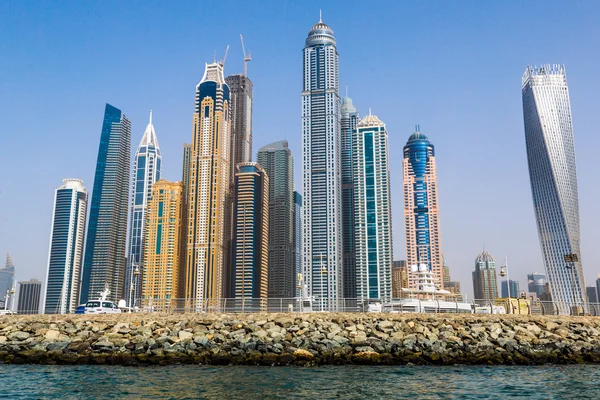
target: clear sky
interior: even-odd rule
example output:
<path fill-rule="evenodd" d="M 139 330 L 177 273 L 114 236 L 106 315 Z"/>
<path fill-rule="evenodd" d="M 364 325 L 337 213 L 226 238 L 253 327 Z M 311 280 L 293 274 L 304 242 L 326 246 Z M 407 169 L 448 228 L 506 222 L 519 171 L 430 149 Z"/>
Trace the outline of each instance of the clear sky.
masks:
<path fill-rule="evenodd" d="M 393 213 L 394 259 L 402 259 L 405 253 L 402 198 L 402 148 L 417 123 L 435 145 L 439 180 L 442 245 L 454 279 L 460 281 L 465 293 L 472 294 L 473 261 L 483 246 L 495 256 L 499 268 L 506 253 L 511 277 L 526 287 L 526 272 L 544 271 L 533 211 L 526 158 L 521 99 L 521 76 L 527 64 L 560 63 L 566 65 L 572 105 L 578 171 L 583 265 L 589 287 L 600 271 L 598 149 L 600 145 L 597 120 L 600 83 L 600 2 L 592 1 L 336 1 L 143 1 L 112 1 L 2 1 L 0 9 L 0 266 L 9 251 L 17 268 L 17 279 L 45 278 L 54 191 L 64 177 L 82 178 L 91 191 L 105 102 L 122 109 L 132 122 L 132 153 L 138 146 L 151 110 L 163 157 L 163 177 L 172 180 L 181 180 L 181 145 L 191 139 L 195 86 L 202 77 L 205 63 L 221 57 L 230 44 L 225 74 L 242 73 L 244 60 L 238 34 L 243 33 L 247 50 L 252 53 L 248 76 L 254 81 L 253 151 L 276 140 L 288 139 L 295 159 L 296 188 L 301 189 L 301 80 L 302 50 L 307 33 L 323 9 L 323 20 L 333 28 L 339 46 L 342 95 L 346 86 L 362 116 L 369 108 L 387 124 L 390 145 Z"/>

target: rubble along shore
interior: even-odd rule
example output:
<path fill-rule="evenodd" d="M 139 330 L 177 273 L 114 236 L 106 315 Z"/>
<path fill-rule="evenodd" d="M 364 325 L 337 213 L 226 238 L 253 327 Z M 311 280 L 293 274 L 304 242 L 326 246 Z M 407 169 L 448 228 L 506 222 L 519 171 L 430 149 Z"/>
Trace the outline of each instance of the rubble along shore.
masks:
<path fill-rule="evenodd" d="M 592 317 L 423 314 L 351 314 L 347 313 L 277 314 L 172 314 L 55 315 L 9 316 L 0 317 L 0 363 L 150 365 L 189 364 L 223 365 L 325 365 L 360 364 L 386 365 L 403 364 L 440 365 L 463 364 L 545 364 L 600 363 L 600 318 Z"/>

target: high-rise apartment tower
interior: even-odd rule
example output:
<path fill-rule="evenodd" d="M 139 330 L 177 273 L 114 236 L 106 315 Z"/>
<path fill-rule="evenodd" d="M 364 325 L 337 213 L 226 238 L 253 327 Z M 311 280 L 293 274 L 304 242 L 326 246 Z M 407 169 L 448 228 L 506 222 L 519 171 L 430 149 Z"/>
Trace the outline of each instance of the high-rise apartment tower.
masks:
<path fill-rule="evenodd" d="M 187 244 L 185 283 L 185 297 L 197 300 L 191 304 L 199 307 L 212 304 L 204 299 L 217 299 L 223 297 L 223 277 L 228 248 L 230 206 L 230 90 L 224 79 L 222 63 L 215 62 L 206 65 L 204 76 L 196 87 L 195 104 L 195 112 L 193 118 L 193 127 L 192 148 L 190 160 L 188 197 Z"/>
<path fill-rule="evenodd" d="M 268 294 L 269 264 L 269 178 L 262 167 L 256 163 L 251 162 L 237 164 L 235 178 L 234 251 L 234 263 L 233 286 L 235 299 L 266 299 Z M 253 306 L 263 305 L 260 301 Z"/>
<path fill-rule="evenodd" d="M 355 222 L 354 195 L 355 187 L 353 179 L 352 154 L 352 136 L 358 122 L 359 116 L 358 112 L 352 103 L 352 98 L 343 97 L 341 107 L 341 155 L 342 199 L 342 231 L 343 253 L 344 297 L 347 298 L 357 298 L 356 285 L 356 265 Z"/>
<path fill-rule="evenodd" d="M 40 305 L 41 288 L 42 284 L 40 280 L 36 279 L 30 279 L 32 280 L 19 282 L 19 288 L 17 312 L 19 314 L 38 314 Z"/>
<path fill-rule="evenodd" d="M 79 303 L 82 274 L 85 230 L 86 223 L 88 194 L 80 179 L 63 179 L 63 185 L 56 189 L 50 238 L 50 245 L 46 279 L 45 302 L 44 313 L 49 314 L 57 314 L 74 313 Z"/>
<path fill-rule="evenodd" d="M 494 301 L 498 296 L 498 289 L 495 265 L 495 261 L 491 254 L 484 250 L 477 257 L 475 261 L 475 269 L 472 274 L 473 282 L 474 296 L 476 300 Z"/>
<path fill-rule="evenodd" d="M 303 138 L 303 212 L 303 262 L 304 270 L 303 277 L 308 287 L 308 294 L 320 299 L 322 305 L 331 310 L 337 307 L 337 301 L 343 297 L 343 277 L 341 177 L 340 114 L 339 79 L 339 58 L 336 46 L 336 40 L 330 27 L 320 20 L 308 33 L 303 52 L 302 126 Z"/>
<path fill-rule="evenodd" d="M 80 303 L 85 303 L 89 299 L 97 298 L 107 287 L 110 291 L 108 299 L 112 301 L 120 300 L 123 290 L 123 283 L 125 278 L 127 222 L 130 167 L 131 126 L 128 118 L 118 109 L 109 104 L 106 104 L 101 134 L 91 203 L 85 248 L 83 276 Z"/>
<path fill-rule="evenodd" d="M 146 225 L 146 214 L 151 196 L 153 184 L 160 179 L 162 158 L 152 120 L 152 111 L 150 111 L 150 119 L 136 152 L 133 169 L 131 193 L 131 199 L 129 237 L 129 248 L 124 286 L 123 297 L 130 306 L 138 306 L 142 293 L 141 279 L 135 279 L 135 289 L 134 286 L 134 271 L 144 271 L 144 241 Z"/>
<path fill-rule="evenodd" d="M 409 269 L 408 288 L 417 288 L 417 273 L 411 272 L 411 267 L 415 265 L 426 265 L 442 288 L 443 286 L 443 265 L 440 234 L 439 211 L 435 155 L 434 146 L 424 134 L 420 133 L 418 126 L 416 132 L 410 136 L 404 148 L 403 173 L 404 197 L 404 214 L 406 230 L 406 252 Z"/>
<path fill-rule="evenodd" d="M 574 142 L 570 101 L 565 68 L 563 65 L 545 65 L 541 67 L 527 67 L 522 78 L 522 93 L 525 136 L 531 188 L 541 250 L 553 301 L 565 305 L 559 308 L 562 313 L 568 313 L 569 309 L 565 304 L 581 303 L 585 298 L 585 284 L 581 261 L 578 193 Z M 572 263 L 565 262 L 565 256 L 576 255 L 578 259 Z"/>
<path fill-rule="evenodd" d="M 10 291 L 14 289 L 15 285 L 14 277 L 15 275 L 15 267 L 10 254 L 7 253 L 5 267 L 0 270 L 0 301 L 2 304 L 2 309 L 11 309 L 10 295 Z"/>
<path fill-rule="evenodd" d="M 374 115 L 369 115 L 360 120 L 353 132 L 352 153 L 354 185 L 354 199 L 356 258 L 356 294 L 359 299 L 377 299 L 381 301 L 390 301 L 392 297 L 392 230 L 389 173 L 388 138 L 385 124 Z"/>
<path fill-rule="evenodd" d="M 257 160 L 267 174 L 269 182 L 269 255 L 268 269 L 269 273 L 268 286 L 268 298 L 294 298 L 296 288 L 296 275 L 294 257 L 294 214 L 293 181 L 293 160 L 291 152 L 288 147 L 288 142 L 284 140 L 264 146 L 258 151 Z"/>
<path fill-rule="evenodd" d="M 170 182 L 162 179 L 153 184 L 151 199 L 148 204 L 147 217 L 147 224 L 145 234 L 145 254 L 141 282 L 142 292 L 140 296 L 143 300 L 143 306 L 148 306 L 151 299 L 156 310 L 165 311 L 179 306 L 175 299 L 182 297 L 181 292 L 183 285 L 183 265 L 186 228 L 184 224 L 184 190 L 182 182 Z M 133 277 L 139 281 L 140 277 Z"/>

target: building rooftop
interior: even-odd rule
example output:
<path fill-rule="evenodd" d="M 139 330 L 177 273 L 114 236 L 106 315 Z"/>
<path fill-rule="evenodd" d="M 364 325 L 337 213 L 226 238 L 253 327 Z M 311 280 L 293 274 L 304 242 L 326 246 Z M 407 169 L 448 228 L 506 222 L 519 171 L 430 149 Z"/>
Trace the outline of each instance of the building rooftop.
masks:
<path fill-rule="evenodd" d="M 476 263 L 485 263 L 494 262 L 495 264 L 495 260 L 492 255 L 488 252 L 484 250 L 477 256 L 476 260 Z"/>
<path fill-rule="evenodd" d="M 284 150 L 288 149 L 288 141 L 286 140 L 282 140 L 280 141 L 274 142 L 270 144 L 264 146 L 259 149 L 259 152 L 272 151 Z"/>
<path fill-rule="evenodd" d="M 360 120 L 357 126 L 359 127 L 380 126 L 385 124 L 376 116 L 371 114 L 366 116 Z"/>
<path fill-rule="evenodd" d="M 409 138 L 407 142 L 408 143 L 416 141 L 429 141 L 427 136 L 419 132 L 414 132 Z"/>
<path fill-rule="evenodd" d="M 322 44 L 331 44 L 335 45 L 336 43 L 333 30 L 326 24 L 322 20 L 321 15 L 319 22 L 312 26 L 312 27 L 308 33 L 308 36 L 306 40 L 306 46 L 310 46 Z"/>

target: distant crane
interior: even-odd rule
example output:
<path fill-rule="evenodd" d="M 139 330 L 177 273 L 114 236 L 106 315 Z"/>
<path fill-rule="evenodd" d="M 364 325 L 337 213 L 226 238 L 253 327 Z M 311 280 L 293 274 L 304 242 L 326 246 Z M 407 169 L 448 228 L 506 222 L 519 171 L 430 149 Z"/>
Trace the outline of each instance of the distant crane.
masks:
<path fill-rule="evenodd" d="M 226 48 L 226 49 L 223 60 L 221 62 L 221 66 L 223 66 L 224 67 L 227 56 L 228 55 L 229 45 Z"/>
<path fill-rule="evenodd" d="M 248 63 L 248 62 L 252 60 L 250 52 L 249 51 L 246 55 L 245 48 L 242 34 L 240 34 L 240 37 L 243 51 L 244 57 L 244 76 L 247 77 Z"/>

